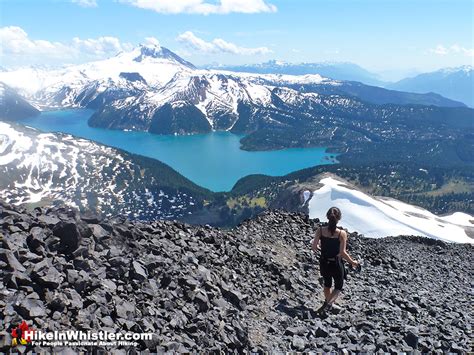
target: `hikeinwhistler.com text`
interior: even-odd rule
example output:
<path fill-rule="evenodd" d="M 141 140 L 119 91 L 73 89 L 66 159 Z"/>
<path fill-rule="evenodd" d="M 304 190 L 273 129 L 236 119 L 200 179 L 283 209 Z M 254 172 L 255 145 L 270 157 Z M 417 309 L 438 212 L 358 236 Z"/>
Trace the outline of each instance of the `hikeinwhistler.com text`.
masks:
<path fill-rule="evenodd" d="M 125 346 L 138 346 L 138 342 L 152 339 L 153 333 L 121 332 L 117 333 L 105 331 L 90 331 L 72 330 L 62 331 L 44 332 L 37 330 L 25 331 L 25 338 L 29 340 L 33 346 L 65 347 L 84 346 L 104 346 L 108 347 Z"/>

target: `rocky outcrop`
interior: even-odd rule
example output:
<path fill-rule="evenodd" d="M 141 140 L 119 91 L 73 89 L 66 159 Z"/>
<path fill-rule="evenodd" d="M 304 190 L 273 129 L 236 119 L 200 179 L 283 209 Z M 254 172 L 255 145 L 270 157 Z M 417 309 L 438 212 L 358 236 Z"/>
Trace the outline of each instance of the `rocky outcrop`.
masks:
<path fill-rule="evenodd" d="M 270 211 L 231 230 L 222 230 L 204 226 L 192 226 L 170 221 L 145 223 L 117 218 L 106 220 L 64 209 L 47 210 L 38 208 L 30 213 L 4 205 L 0 209 L 1 246 L 0 251 L 0 310 L 3 320 L 0 324 L 0 351 L 9 351 L 10 329 L 25 320 L 36 329 L 47 331 L 68 329 L 153 332 L 153 340 L 139 343 L 137 350 L 191 352 L 220 350 L 232 352 L 257 351 L 327 351 L 341 349 L 370 352 L 433 351 L 468 352 L 470 337 L 470 261 L 473 255 L 471 245 L 450 244 L 416 237 L 365 239 L 352 232 L 348 246 L 353 256 L 363 260 L 364 266 L 361 273 L 350 272 L 339 307 L 326 318 L 318 318 L 314 312 L 321 304 L 321 287 L 319 283 L 318 256 L 309 248 L 318 220 L 309 220 L 305 215 Z"/>

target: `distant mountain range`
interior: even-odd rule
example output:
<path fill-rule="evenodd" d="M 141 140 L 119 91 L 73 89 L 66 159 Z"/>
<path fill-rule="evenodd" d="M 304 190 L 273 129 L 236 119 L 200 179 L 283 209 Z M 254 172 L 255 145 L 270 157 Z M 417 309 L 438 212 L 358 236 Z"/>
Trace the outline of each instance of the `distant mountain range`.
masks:
<path fill-rule="evenodd" d="M 428 161 L 437 160 L 439 164 L 460 164 L 472 161 L 470 152 L 474 145 L 474 138 L 468 134 L 473 122 L 474 112 L 463 104 L 432 93 L 424 94 L 395 91 L 351 81 L 333 80 L 317 74 L 298 75 L 245 73 L 220 70 L 201 70 L 164 47 L 142 45 L 128 52 L 123 52 L 109 59 L 59 69 L 27 68 L 0 73 L 0 81 L 12 88 L 33 106 L 41 109 L 62 108 L 90 108 L 96 111 L 88 121 L 91 126 L 113 129 L 147 131 L 158 134 L 191 134 L 215 131 L 228 131 L 246 135 L 241 141 L 243 149 L 252 150 L 282 149 L 292 147 L 325 146 L 354 160 L 366 159 L 369 155 L 377 161 L 381 159 Z M 21 100 L 6 100 L 1 112 L 11 112 L 11 106 L 18 102 L 27 112 L 29 107 Z M 18 119 L 19 115 L 6 115 L 2 118 Z"/>
<path fill-rule="evenodd" d="M 392 91 L 410 92 L 426 94 L 435 93 L 442 96 L 465 104 L 474 107 L 474 79 L 472 66 L 464 66 L 453 68 L 447 68 L 432 72 L 419 74 L 415 76 L 403 79 L 397 82 L 390 82 L 386 80 L 382 80 L 380 75 L 369 71 L 356 64 L 347 62 L 296 63 L 290 63 L 274 60 L 265 63 L 229 66 L 219 65 L 207 66 L 207 68 L 260 74 L 278 74 L 297 75 L 318 74 L 325 77 L 346 82 L 353 81 L 358 83 L 344 83 L 343 85 L 358 86 L 363 93 L 369 91 L 367 85 L 387 88 L 393 90 L 389 93 L 380 89 L 371 89 L 370 95 L 364 96 L 357 90 L 345 90 L 345 94 L 351 94 L 364 100 L 371 101 L 370 97 L 390 96 L 393 104 L 393 98 L 400 95 Z M 434 105 L 444 105 L 444 100 L 439 102 Z"/>
<path fill-rule="evenodd" d="M 434 92 L 454 100 L 462 102 L 474 108 L 474 68 L 471 66 L 464 66 L 462 67 L 442 69 L 434 72 L 424 73 L 411 78 L 407 78 L 393 84 L 388 85 L 387 87 L 396 90 L 407 91 L 419 93 L 427 93 Z"/>
<path fill-rule="evenodd" d="M 267 62 L 256 64 L 221 66 L 220 65 L 208 66 L 205 68 L 212 69 L 261 74 L 280 74 L 295 75 L 318 74 L 322 76 L 337 80 L 362 82 L 369 85 L 383 86 L 387 83 L 382 81 L 378 75 L 367 70 L 356 64 L 348 62 L 331 62 L 309 63 L 289 63 L 275 60 L 271 60 Z"/>

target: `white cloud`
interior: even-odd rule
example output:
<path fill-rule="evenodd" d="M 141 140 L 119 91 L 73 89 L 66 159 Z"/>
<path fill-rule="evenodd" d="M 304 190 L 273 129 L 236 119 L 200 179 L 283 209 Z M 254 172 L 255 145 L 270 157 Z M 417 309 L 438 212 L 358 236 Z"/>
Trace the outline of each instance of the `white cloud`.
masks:
<path fill-rule="evenodd" d="M 40 55 L 55 55 L 67 49 L 65 46 L 58 42 L 52 42 L 44 40 L 33 40 L 29 38 L 27 33 L 21 28 L 16 26 L 0 27 L 0 49 L 2 55 L 20 55 L 32 53 Z"/>
<path fill-rule="evenodd" d="M 470 57 L 474 57 L 474 49 L 472 48 L 466 48 L 461 46 L 457 44 L 454 44 L 449 47 L 445 47 L 444 45 L 439 44 L 434 48 L 430 49 L 430 52 L 435 54 L 445 56 L 443 55 L 454 54 L 459 54 L 464 55 Z"/>
<path fill-rule="evenodd" d="M 159 13 L 170 14 L 178 14 L 182 13 L 195 14 L 202 14 L 204 15 L 215 14 L 244 13 L 249 14 L 267 12 L 276 12 L 277 10 L 276 6 L 265 1 L 267 0 L 220 0 L 212 2 L 209 2 L 205 0 L 119 0 L 123 3 L 126 3 L 139 8 L 151 10 Z"/>
<path fill-rule="evenodd" d="M 88 39 L 74 38 L 69 42 L 55 42 L 44 40 L 37 40 L 31 39 L 25 31 L 20 27 L 14 26 L 0 27 L 0 57 L 7 57 L 11 61 L 16 58 L 22 61 L 28 61 L 38 63 L 44 62 L 53 59 L 60 59 L 63 61 L 72 61 L 102 58 L 114 55 L 120 51 L 129 49 L 133 46 L 128 43 L 121 43 L 119 39 L 115 37 L 106 36 L 93 39 Z"/>
<path fill-rule="evenodd" d="M 145 44 L 147 45 L 151 45 L 155 46 L 160 47 L 160 43 L 158 39 L 154 37 L 146 37 L 145 40 Z"/>
<path fill-rule="evenodd" d="M 470 57 L 474 57 L 474 49 L 472 48 L 470 49 L 463 49 L 463 50 L 465 54 L 466 55 Z"/>
<path fill-rule="evenodd" d="M 208 53 L 214 52 L 216 48 L 215 47 L 212 43 L 207 42 L 200 38 L 194 35 L 194 33 L 190 31 L 186 31 L 178 36 L 177 40 L 184 43 L 189 46 L 189 47 L 202 52 L 210 52 Z"/>
<path fill-rule="evenodd" d="M 77 4 L 80 6 L 88 8 L 98 7 L 97 0 L 71 0 L 73 4 L 74 3 Z"/>
<path fill-rule="evenodd" d="M 80 52 L 99 57 L 105 56 L 111 54 L 115 54 L 122 50 L 123 46 L 118 38 L 114 37 L 107 37 L 100 37 L 96 39 L 87 39 L 73 38 L 72 43 L 72 49 Z"/>
<path fill-rule="evenodd" d="M 229 42 L 219 38 L 214 39 L 210 43 L 198 37 L 191 31 L 186 31 L 178 36 L 177 40 L 185 44 L 189 47 L 200 52 L 207 53 L 227 53 L 241 55 L 260 55 L 272 53 L 270 49 L 266 47 L 249 48 L 237 46 L 236 44 Z"/>
<path fill-rule="evenodd" d="M 445 47 L 442 45 L 437 45 L 436 48 L 429 50 L 433 53 L 440 55 L 444 55 L 448 54 L 449 50 Z"/>

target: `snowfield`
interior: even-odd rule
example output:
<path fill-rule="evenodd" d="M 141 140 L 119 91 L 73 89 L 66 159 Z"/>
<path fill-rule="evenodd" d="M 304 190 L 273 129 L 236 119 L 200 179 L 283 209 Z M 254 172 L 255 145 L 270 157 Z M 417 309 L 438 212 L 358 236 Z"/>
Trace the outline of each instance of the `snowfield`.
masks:
<path fill-rule="evenodd" d="M 323 186 L 314 192 L 309 203 L 310 218 L 325 218 L 326 211 L 333 206 L 340 208 L 342 213 L 342 220 L 339 224 L 350 231 L 355 231 L 368 237 L 378 238 L 387 236 L 410 235 L 415 235 L 437 239 L 449 242 L 468 243 L 474 243 L 474 239 L 467 234 L 474 235 L 474 217 L 467 214 L 458 212 L 448 216 L 439 217 L 422 208 L 404 203 L 396 200 L 382 197 L 373 197 L 355 189 L 344 182 L 331 177 L 321 178 L 320 182 Z"/>

